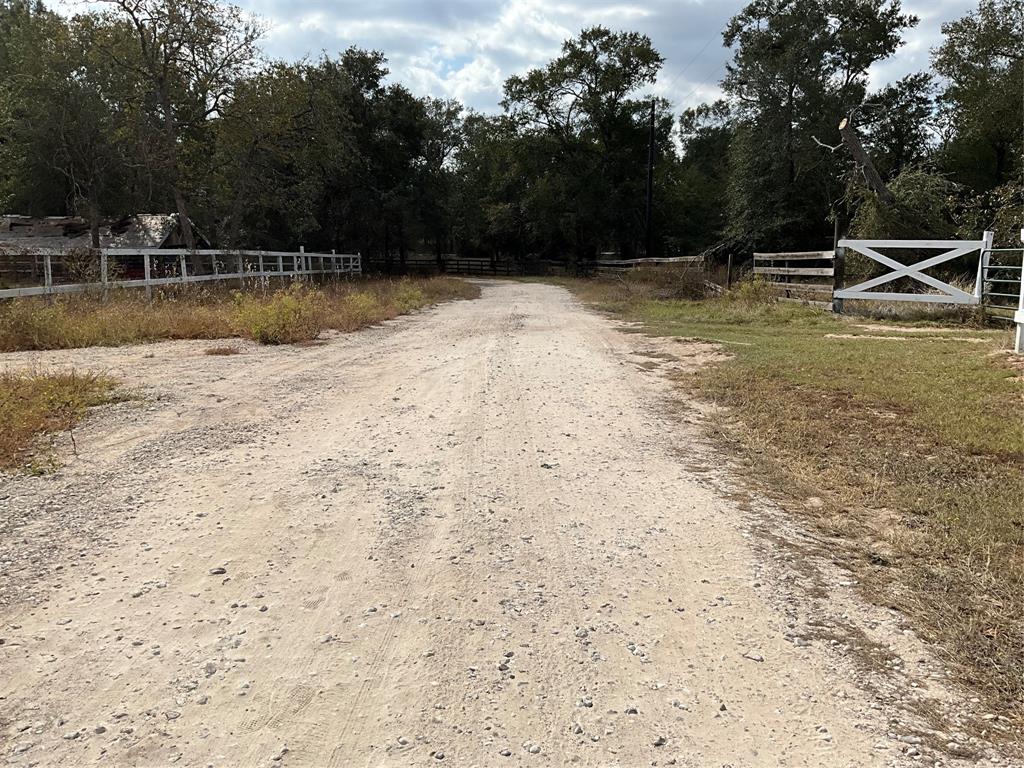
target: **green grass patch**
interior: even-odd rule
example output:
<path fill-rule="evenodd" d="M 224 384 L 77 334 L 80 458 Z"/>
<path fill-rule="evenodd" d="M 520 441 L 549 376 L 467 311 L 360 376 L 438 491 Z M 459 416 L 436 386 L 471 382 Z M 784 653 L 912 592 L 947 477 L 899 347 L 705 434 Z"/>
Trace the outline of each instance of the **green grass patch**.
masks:
<path fill-rule="evenodd" d="M 65 432 L 71 436 L 73 445 L 73 430 L 90 408 L 119 400 L 116 383 L 107 377 L 73 371 L 56 373 L 0 373 L 0 469 L 9 470 L 25 469 L 41 471 L 52 463 L 51 453 L 41 444 L 40 438 L 47 433 Z"/>
<path fill-rule="evenodd" d="M 801 305 L 773 303 L 748 286 L 723 297 L 696 301 L 651 299 L 633 294 L 611 281 L 567 282 L 591 305 L 642 324 L 649 334 L 713 341 L 731 355 L 725 362 L 699 370 L 680 382 L 692 392 L 729 410 L 736 423 L 718 430 L 718 437 L 750 459 L 757 482 L 796 502 L 815 495 L 826 503 L 818 510 L 794 503 L 837 542 L 876 599 L 906 611 L 963 673 L 963 678 L 988 691 L 1005 711 L 1024 717 L 1024 479 L 1024 367 L 1007 353 L 1010 336 L 1003 330 L 918 324 L 878 324 L 838 317 Z"/>

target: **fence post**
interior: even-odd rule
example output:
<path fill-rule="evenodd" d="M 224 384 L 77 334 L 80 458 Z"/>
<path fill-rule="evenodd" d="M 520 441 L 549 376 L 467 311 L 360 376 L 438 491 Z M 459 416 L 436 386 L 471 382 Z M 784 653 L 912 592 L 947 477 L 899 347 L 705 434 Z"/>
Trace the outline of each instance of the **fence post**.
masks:
<path fill-rule="evenodd" d="M 108 273 L 108 258 L 106 252 L 100 249 L 100 267 L 102 290 L 102 299 L 105 303 L 108 298 L 108 284 L 109 280 Z"/>
<path fill-rule="evenodd" d="M 974 297 L 980 306 L 983 300 L 984 284 L 984 278 L 994 240 L 994 233 L 990 231 L 983 232 L 981 251 L 980 249 Z"/>
<path fill-rule="evenodd" d="M 147 300 L 152 300 L 151 269 L 150 254 L 144 252 L 143 257 L 143 263 L 144 277 Z"/>
<path fill-rule="evenodd" d="M 731 252 L 728 254 L 727 263 L 726 289 L 731 291 L 732 273 L 733 259 L 733 255 Z"/>
<path fill-rule="evenodd" d="M 1020 293 L 1019 294 L 1018 309 L 1014 317 L 1017 326 L 1015 336 L 1015 352 L 1018 354 L 1024 354 L 1024 251 L 1022 251 L 1021 274 L 1021 281 L 1019 284 Z M 1022 229 L 1020 235 L 1022 244 L 1024 242 L 1024 229 Z"/>
<path fill-rule="evenodd" d="M 181 272 L 181 280 L 183 285 L 187 282 L 187 261 L 186 256 L 183 252 L 179 257 L 180 268 Z"/>
<path fill-rule="evenodd" d="M 836 247 L 834 252 L 833 267 L 833 280 L 832 312 L 835 314 L 842 314 L 843 310 L 843 299 L 835 297 L 835 292 L 843 287 L 845 275 L 845 257 L 846 249 L 843 247 Z"/>
<path fill-rule="evenodd" d="M 46 253 L 43 255 L 44 277 L 44 286 L 48 295 L 52 293 L 53 280 L 52 271 L 52 257 L 50 253 Z"/>

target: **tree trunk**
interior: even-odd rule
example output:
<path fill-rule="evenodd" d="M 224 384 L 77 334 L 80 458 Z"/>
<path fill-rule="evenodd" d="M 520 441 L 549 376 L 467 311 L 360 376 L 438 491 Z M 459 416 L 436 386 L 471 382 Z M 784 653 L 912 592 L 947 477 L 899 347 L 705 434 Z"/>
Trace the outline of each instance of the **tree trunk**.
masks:
<path fill-rule="evenodd" d="M 847 146 L 858 166 L 862 168 L 866 179 L 869 185 L 884 205 L 892 208 L 896 202 L 895 197 L 885 184 L 867 153 L 864 149 L 857 134 L 848 118 L 844 118 L 839 125 L 839 130 L 844 142 Z"/>
<path fill-rule="evenodd" d="M 180 178 L 180 170 L 178 164 L 177 141 L 177 135 L 171 103 L 166 82 L 159 82 L 159 89 L 164 116 L 164 137 L 166 144 L 169 176 L 179 220 L 179 225 L 187 248 L 191 251 L 195 251 L 195 245 L 191 222 L 186 201 L 179 184 Z"/>
<path fill-rule="evenodd" d="M 89 211 L 90 235 L 92 248 L 96 249 L 100 249 L 100 219 L 98 206 L 94 198 L 90 198 L 88 205 Z"/>

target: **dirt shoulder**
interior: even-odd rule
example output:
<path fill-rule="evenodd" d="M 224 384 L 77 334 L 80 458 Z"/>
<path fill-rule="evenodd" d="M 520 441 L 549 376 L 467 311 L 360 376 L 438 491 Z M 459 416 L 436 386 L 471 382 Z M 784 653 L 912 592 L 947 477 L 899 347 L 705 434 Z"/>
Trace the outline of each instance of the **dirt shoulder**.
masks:
<path fill-rule="evenodd" d="M 0 365 L 78 366 L 106 372 L 140 391 L 145 399 L 107 409 L 76 434 L 79 453 L 54 475 L 0 480 L 0 524 L 3 532 L 0 751 L 14 765 L 241 765 L 306 766 L 455 764 L 711 765 L 853 766 L 919 764 L 921 752 L 945 765 L 975 765 L 978 754 L 1008 764 L 986 745 L 936 731 L 913 703 L 922 700 L 951 714 L 972 708 L 897 615 L 862 605 L 843 571 L 798 549 L 809 537 L 766 502 L 730 486 L 727 461 L 704 443 L 701 423 L 716 414 L 673 407 L 670 374 L 702 364 L 713 352 L 706 345 L 657 341 L 622 332 L 553 285 L 486 283 L 482 299 L 450 304 L 312 347 L 246 348 L 240 356 L 205 356 L 206 341 L 2 356 Z M 892 674 L 864 667 L 850 653 L 853 635 L 885 651 Z"/>

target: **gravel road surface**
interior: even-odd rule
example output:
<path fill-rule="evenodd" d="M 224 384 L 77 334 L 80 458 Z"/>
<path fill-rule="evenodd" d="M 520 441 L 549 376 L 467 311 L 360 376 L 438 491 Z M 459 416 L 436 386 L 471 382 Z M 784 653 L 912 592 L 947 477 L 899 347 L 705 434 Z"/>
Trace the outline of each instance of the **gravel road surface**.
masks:
<path fill-rule="evenodd" d="M 716 416 L 673 399 L 670 375 L 704 364 L 717 353 L 699 344 L 648 340 L 582 308 L 564 289 L 547 285 L 491 281 L 480 300 L 455 302 L 369 330 L 302 347 L 261 348 L 239 342 L 239 356 L 204 356 L 211 343 L 191 342 L 3 356 L 0 366 L 74 366 L 109 372 L 137 391 L 139 399 L 99 411 L 76 433 L 78 457 L 63 449 L 63 468 L 47 476 L 0 479 L 0 757 L 13 765 L 232 766 L 524 765 L 847 766 L 919 765 L 934 733 L 910 711 L 905 693 L 871 682 L 847 653 L 851 645 L 807 630 L 816 598 L 906 660 L 904 677 L 942 703 L 956 697 L 923 649 L 887 612 L 860 606 L 841 574 L 810 597 L 799 597 L 800 554 L 758 534 L 764 520 L 743 494 L 728 492 L 723 459 L 702 441 L 700 420 Z"/>

